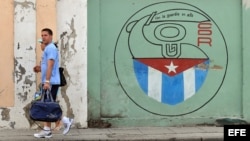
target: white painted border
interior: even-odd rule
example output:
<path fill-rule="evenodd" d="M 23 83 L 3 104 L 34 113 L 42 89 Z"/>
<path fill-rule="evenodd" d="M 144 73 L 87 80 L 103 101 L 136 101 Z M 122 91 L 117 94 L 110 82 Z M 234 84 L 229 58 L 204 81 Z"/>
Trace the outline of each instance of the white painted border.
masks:
<path fill-rule="evenodd" d="M 23 108 L 30 103 L 34 92 L 35 94 L 36 88 L 35 81 L 36 77 L 33 71 L 33 67 L 35 66 L 36 62 L 35 44 L 36 42 L 36 21 L 36 17 L 35 4 L 36 0 L 15 0 L 14 3 L 14 59 L 16 60 L 14 68 L 15 92 L 14 91 L 15 97 L 15 102 L 14 107 L 10 111 L 10 121 L 8 121 L 8 126 L 12 127 L 16 129 L 20 128 L 29 127 L 28 119 L 25 116 L 25 112 Z"/>
<path fill-rule="evenodd" d="M 66 69 L 68 72 L 68 85 L 67 89 L 62 89 L 61 93 L 63 97 L 60 101 L 60 103 L 64 102 L 64 108 L 67 116 L 71 116 L 70 110 L 72 109 L 75 123 L 80 123 L 76 125 L 81 128 L 87 128 L 87 0 L 78 0 L 68 1 L 57 1 L 57 37 L 59 41 L 59 48 L 61 51 L 62 58 L 61 59 L 62 63 L 61 65 L 66 67 Z M 65 94 L 69 101 L 65 101 Z M 63 34 L 65 33 L 63 38 L 61 40 L 60 38 Z"/>

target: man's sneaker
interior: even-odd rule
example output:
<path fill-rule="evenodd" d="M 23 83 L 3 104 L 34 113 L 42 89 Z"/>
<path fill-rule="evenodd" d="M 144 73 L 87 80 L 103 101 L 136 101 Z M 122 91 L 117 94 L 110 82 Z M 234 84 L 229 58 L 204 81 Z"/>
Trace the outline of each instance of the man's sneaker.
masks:
<path fill-rule="evenodd" d="M 50 131 L 45 131 L 43 130 L 38 133 L 36 133 L 35 132 L 34 137 L 39 138 L 51 138 L 52 136 L 52 132 Z"/>
<path fill-rule="evenodd" d="M 73 122 L 73 119 L 68 118 L 65 120 L 63 120 L 64 128 L 63 134 L 66 135 L 68 133 Z"/>

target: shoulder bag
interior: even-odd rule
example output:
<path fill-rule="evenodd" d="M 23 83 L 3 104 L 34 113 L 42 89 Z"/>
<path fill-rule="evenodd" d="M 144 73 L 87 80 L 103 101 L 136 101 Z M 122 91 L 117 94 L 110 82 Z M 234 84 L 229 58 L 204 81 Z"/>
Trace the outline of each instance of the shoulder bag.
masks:
<path fill-rule="evenodd" d="M 64 68 L 63 67 L 59 67 L 60 79 L 60 85 L 59 86 L 61 87 L 66 85 L 67 83 L 66 79 L 64 75 Z"/>

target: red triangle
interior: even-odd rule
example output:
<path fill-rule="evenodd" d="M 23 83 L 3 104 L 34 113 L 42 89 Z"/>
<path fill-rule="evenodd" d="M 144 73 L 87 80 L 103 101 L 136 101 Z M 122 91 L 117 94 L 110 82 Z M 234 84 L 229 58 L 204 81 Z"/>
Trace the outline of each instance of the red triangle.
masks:
<path fill-rule="evenodd" d="M 189 58 L 136 58 L 136 60 L 144 64 L 162 72 L 163 73 L 168 74 L 166 75 L 172 76 L 176 75 L 188 69 L 204 62 L 208 59 L 206 58 L 193 58 L 195 59 Z"/>

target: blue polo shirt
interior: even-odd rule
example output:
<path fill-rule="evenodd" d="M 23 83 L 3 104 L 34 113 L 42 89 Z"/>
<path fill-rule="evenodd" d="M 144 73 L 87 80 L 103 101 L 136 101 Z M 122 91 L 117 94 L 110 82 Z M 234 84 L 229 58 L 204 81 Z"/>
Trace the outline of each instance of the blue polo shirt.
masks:
<path fill-rule="evenodd" d="M 50 79 L 50 83 L 51 85 L 55 85 L 60 84 L 59 66 L 59 52 L 57 47 L 53 44 L 55 43 L 51 43 L 46 46 L 42 55 L 41 68 L 42 80 L 42 84 L 44 84 L 46 80 L 46 72 L 48 64 L 48 60 L 52 59 L 53 61 L 54 59 L 54 65 L 52 71 L 51 77 Z"/>

